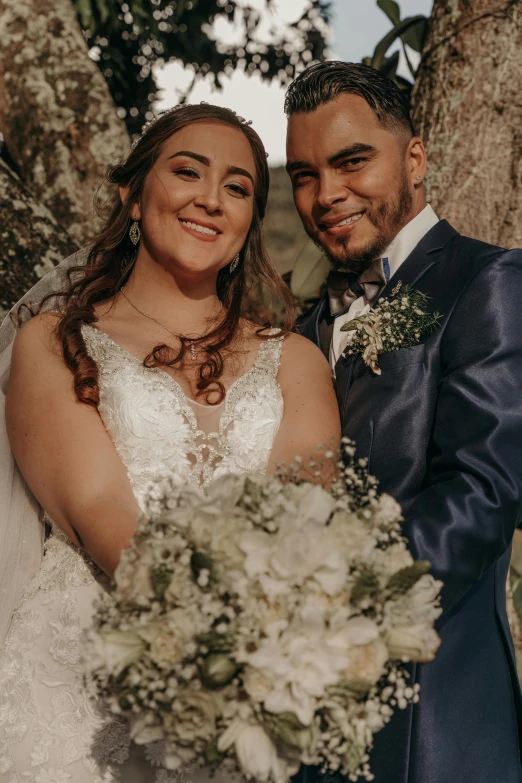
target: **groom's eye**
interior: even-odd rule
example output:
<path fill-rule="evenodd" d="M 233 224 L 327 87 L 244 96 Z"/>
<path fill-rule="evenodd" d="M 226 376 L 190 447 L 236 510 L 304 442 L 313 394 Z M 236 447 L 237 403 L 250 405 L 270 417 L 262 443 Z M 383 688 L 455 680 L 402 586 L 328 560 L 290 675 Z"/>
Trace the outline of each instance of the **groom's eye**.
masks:
<path fill-rule="evenodd" d="M 359 165 L 367 160 L 367 158 L 359 157 L 355 157 L 357 158 L 351 158 L 346 160 L 342 163 L 342 167 L 358 166 Z"/>
<path fill-rule="evenodd" d="M 293 179 L 292 181 L 294 185 L 302 184 L 304 180 L 309 179 L 312 175 L 312 171 L 308 171 L 304 170 L 306 171 L 301 171 L 294 174 Z"/>

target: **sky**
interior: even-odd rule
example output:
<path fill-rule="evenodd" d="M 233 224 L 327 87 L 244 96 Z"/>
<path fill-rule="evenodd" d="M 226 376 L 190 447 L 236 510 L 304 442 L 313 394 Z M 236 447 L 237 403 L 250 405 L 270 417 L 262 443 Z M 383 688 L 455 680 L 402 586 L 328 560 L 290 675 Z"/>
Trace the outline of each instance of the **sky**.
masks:
<path fill-rule="evenodd" d="M 247 77 L 240 71 L 235 71 L 233 75 L 224 79 L 224 89 L 220 91 L 214 90 L 208 81 L 200 81 L 193 90 L 189 99 L 190 104 L 205 101 L 230 108 L 253 123 L 254 127 L 260 135 L 269 154 L 269 165 L 274 166 L 284 163 L 286 123 L 283 109 L 284 91 L 275 79 L 271 84 L 263 83 L 258 76 Z M 391 29 L 391 24 L 374 0 L 334 0 L 332 4 L 333 14 L 331 29 L 332 40 L 330 44 L 333 59 L 340 59 L 358 62 L 365 56 L 372 54 L 376 44 Z M 156 72 L 157 84 L 162 90 L 162 97 L 156 106 L 157 111 L 169 108 L 178 102 L 178 90 L 187 89 L 193 76 L 176 63 L 171 63 Z M 305 4 L 305 0 L 276 0 L 277 14 L 286 21 L 291 22 L 298 18 Z M 434 0 L 398 0 L 403 17 L 419 14 L 429 15 Z M 224 27 L 217 30 L 219 37 L 226 40 L 233 40 L 234 32 Z M 263 5 L 263 0 L 254 0 L 255 4 Z"/>

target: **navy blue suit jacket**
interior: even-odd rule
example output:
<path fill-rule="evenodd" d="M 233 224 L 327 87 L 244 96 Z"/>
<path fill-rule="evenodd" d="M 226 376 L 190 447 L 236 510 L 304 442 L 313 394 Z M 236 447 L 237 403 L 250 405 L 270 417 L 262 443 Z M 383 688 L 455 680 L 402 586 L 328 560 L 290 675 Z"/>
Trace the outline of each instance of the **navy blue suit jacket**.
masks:
<path fill-rule="evenodd" d="M 443 642 L 434 663 L 411 667 L 413 679 L 421 685 L 421 703 L 397 713 L 377 736 L 370 760 L 376 783 L 522 783 L 519 736 L 522 725 L 522 702 L 505 604 L 512 535 L 522 516 L 522 250 L 509 251 L 461 236 L 444 220 L 431 229 L 388 283 L 381 296 L 388 296 L 399 280 L 429 295 L 431 309 L 442 313 L 441 325 L 417 346 L 383 354 L 379 357 L 380 377 L 371 372 L 359 357 L 340 358 L 336 368 L 336 387 L 344 435 L 356 440 L 359 455 L 369 457 L 369 470 L 379 479 L 381 488 L 402 503 L 406 531 L 414 557 L 431 561 L 433 574 L 444 582 L 442 597 L 443 614 L 437 625 Z M 323 299 L 299 331 L 320 346 L 319 326 L 328 311 L 328 301 Z M 341 779 L 323 777 L 311 768 L 303 768 L 295 780 L 300 783 Z"/>

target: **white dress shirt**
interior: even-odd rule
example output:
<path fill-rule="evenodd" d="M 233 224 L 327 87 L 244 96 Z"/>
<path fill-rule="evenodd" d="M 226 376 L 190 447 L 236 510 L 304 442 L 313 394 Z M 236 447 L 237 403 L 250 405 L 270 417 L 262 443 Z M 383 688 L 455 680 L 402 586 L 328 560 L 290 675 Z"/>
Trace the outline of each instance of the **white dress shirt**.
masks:
<path fill-rule="evenodd" d="M 382 258 L 388 258 L 389 268 L 391 278 L 429 230 L 440 221 L 429 203 L 419 214 L 403 227 L 383 254 Z M 337 317 L 334 322 L 330 352 L 330 363 L 332 370 L 353 336 L 353 332 L 341 332 L 341 327 L 350 320 L 358 317 L 369 310 L 370 306 L 364 302 L 363 297 L 359 297 L 351 305 L 345 314 Z"/>

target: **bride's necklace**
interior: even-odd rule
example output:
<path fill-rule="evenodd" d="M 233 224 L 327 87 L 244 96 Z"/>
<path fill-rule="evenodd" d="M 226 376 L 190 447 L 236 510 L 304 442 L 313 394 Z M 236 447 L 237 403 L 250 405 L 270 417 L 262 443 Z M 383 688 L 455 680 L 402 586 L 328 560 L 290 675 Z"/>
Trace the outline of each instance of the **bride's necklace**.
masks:
<path fill-rule="evenodd" d="M 152 316 L 149 315 L 137 307 L 129 298 L 124 289 L 123 285 L 120 290 L 120 291 L 124 297 L 134 310 L 143 316 L 159 325 L 177 339 L 180 337 L 168 327 L 160 321 Z M 192 340 L 188 340 L 190 349 L 192 361 L 197 361 L 197 350 L 196 346 Z M 213 320 L 210 325 L 212 327 L 218 319 L 222 311 L 223 307 L 221 306 L 217 316 Z M 200 337 L 206 336 L 204 334 Z"/>

